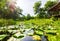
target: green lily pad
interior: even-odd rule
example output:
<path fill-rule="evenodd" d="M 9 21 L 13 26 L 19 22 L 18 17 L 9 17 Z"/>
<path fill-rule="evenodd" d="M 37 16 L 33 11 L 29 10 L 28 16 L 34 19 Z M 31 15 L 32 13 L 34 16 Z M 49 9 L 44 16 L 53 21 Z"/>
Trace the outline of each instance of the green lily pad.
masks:
<path fill-rule="evenodd" d="M 4 39 L 7 35 L 0 35 L 0 40 Z"/>

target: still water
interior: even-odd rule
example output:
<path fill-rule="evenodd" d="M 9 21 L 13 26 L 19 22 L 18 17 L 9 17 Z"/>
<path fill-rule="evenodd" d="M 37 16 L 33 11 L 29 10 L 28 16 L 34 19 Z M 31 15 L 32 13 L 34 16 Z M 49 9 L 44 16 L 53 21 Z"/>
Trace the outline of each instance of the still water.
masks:
<path fill-rule="evenodd" d="M 7 41 L 35 41 L 37 40 L 33 40 L 32 36 L 26 36 L 21 39 L 19 39 L 12 37 Z M 47 40 L 43 35 L 41 38 L 41 41 L 47 41 Z"/>
<path fill-rule="evenodd" d="M 32 40 L 34 39 L 30 36 L 27 36 L 22 39 L 20 40 L 23 41 L 35 41 L 37 40 Z"/>

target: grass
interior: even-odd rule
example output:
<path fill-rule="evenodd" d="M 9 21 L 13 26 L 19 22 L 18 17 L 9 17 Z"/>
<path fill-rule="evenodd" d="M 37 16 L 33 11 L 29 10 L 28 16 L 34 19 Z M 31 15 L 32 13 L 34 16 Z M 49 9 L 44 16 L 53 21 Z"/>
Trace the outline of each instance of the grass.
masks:
<path fill-rule="evenodd" d="M 0 19 L 0 27 L 12 25 L 15 25 L 19 23 L 20 22 L 12 19 Z"/>

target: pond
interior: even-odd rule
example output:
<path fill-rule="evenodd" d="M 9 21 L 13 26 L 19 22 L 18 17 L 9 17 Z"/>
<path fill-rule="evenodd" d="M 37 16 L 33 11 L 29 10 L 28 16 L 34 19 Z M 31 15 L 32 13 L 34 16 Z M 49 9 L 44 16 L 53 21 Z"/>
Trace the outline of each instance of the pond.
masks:
<path fill-rule="evenodd" d="M 20 41 L 36 41 L 38 40 L 34 40 L 32 36 L 27 36 L 23 37 Z M 41 36 L 41 40 L 38 41 L 48 41 L 46 37 L 47 36 L 42 35 L 44 36 Z"/>
<path fill-rule="evenodd" d="M 32 36 L 25 36 L 25 37 L 17 39 L 17 38 L 12 37 L 9 39 L 7 40 L 10 41 L 36 41 L 38 40 L 34 40 Z M 44 36 L 42 36 L 40 41 L 48 41 L 46 37 Z"/>
<path fill-rule="evenodd" d="M 15 25 L 15 26 L 13 25 L 12 26 L 8 26 L 9 29 L 11 29 L 14 28 L 16 26 L 16 28 L 19 28 L 16 30 L 16 29 L 11 32 L 16 32 L 17 31 L 18 32 L 18 35 L 17 36 L 20 36 L 20 34 L 24 34 L 24 37 L 22 39 L 20 38 L 18 39 L 17 38 L 12 38 L 13 41 L 15 40 L 16 41 L 19 40 L 19 41 L 37 41 L 33 39 L 33 37 L 28 35 L 33 35 L 34 34 L 34 29 L 32 29 L 33 28 L 33 26 L 31 25 L 31 28 L 27 29 L 29 25 L 30 26 L 29 24 L 28 26 L 26 26 L 22 24 L 22 25 Z M 41 41 L 47 41 L 47 38 L 42 34 L 42 36 L 41 36 Z M 34 27 L 37 27 L 36 25 Z M 19 31 L 17 31 L 18 29 Z M 15 33 L 16 35 L 17 33 Z M 23 32 L 23 33 L 20 32 Z M 13 39 L 15 39 L 13 40 Z M 40 29 L 39 29 L 40 30 Z M 9 30 L 8 30 L 9 31 Z M 10 30 L 11 31 L 11 30 Z M 36 30 L 37 31 L 37 30 Z M 43 33 L 43 32 L 42 32 Z"/>
<path fill-rule="evenodd" d="M 44 36 L 41 36 L 41 41 L 48 41 L 46 36 L 42 35 Z"/>
<path fill-rule="evenodd" d="M 32 39 L 34 38 L 30 36 L 29 36 L 27 36 L 20 40 L 21 41 L 37 41 Z"/>

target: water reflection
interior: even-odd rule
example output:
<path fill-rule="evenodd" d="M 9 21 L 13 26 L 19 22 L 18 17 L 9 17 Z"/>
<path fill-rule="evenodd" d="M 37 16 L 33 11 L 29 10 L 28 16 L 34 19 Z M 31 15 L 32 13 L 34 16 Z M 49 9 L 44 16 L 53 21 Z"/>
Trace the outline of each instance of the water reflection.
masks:
<path fill-rule="evenodd" d="M 37 41 L 32 39 L 34 38 L 30 36 L 27 36 L 22 39 L 20 40 L 23 41 Z"/>
<path fill-rule="evenodd" d="M 31 29 L 26 29 L 24 33 L 26 36 L 29 35 L 33 35 L 34 33 L 35 32 Z"/>
<path fill-rule="evenodd" d="M 41 41 L 47 41 L 47 37 L 43 35 L 41 38 Z"/>

